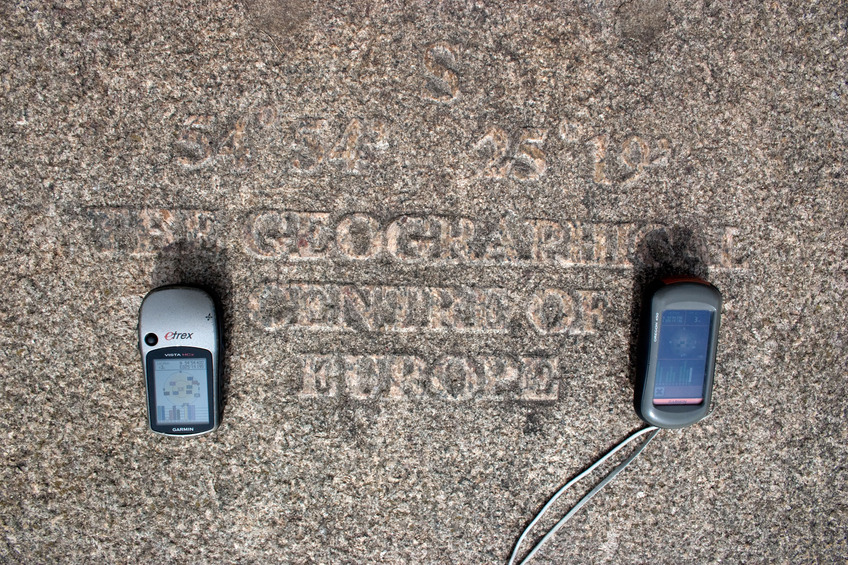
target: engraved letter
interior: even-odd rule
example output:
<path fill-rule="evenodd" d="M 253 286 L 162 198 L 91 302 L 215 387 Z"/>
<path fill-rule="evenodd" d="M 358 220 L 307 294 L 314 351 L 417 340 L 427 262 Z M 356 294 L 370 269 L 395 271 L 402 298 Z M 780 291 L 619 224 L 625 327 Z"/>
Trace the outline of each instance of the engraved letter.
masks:
<path fill-rule="evenodd" d="M 335 356 L 313 355 L 303 357 L 303 366 L 301 375 L 302 381 L 299 396 L 304 397 L 316 397 L 320 396 L 331 397 L 337 397 L 339 377 L 339 361 Z"/>
<path fill-rule="evenodd" d="M 521 400 L 530 401 L 557 401 L 559 392 L 559 384 L 557 372 L 557 358 L 522 358 L 523 368 L 521 375 Z"/>
<path fill-rule="evenodd" d="M 527 313 L 530 321 L 541 333 L 546 334 L 551 333 L 556 334 L 569 332 L 575 319 L 575 308 L 573 296 L 558 289 L 537 290 L 531 297 Z"/>
<path fill-rule="evenodd" d="M 336 227 L 336 246 L 341 253 L 348 258 L 355 259 L 366 259 L 373 258 L 382 249 L 382 237 L 379 222 L 371 216 L 364 214 L 353 214 L 343 218 Z"/>
<path fill-rule="evenodd" d="M 452 68 L 456 67 L 454 51 L 449 44 L 441 42 L 429 45 L 426 49 L 424 55 L 424 64 L 431 75 L 427 82 L 428 98 L 443 102 L 449 102 L 455 99 L 459 93 L 459 81 L 457 75 Z"/>
<path fill-rule="evenodd" d="M 595 333 L 598 327 L 605 320 L 605 310 L 607 302 L 603 292 L 595 290 L 576 290 L 580 299 L 578 303 L 579 305 L 581 325 L 580 331 L 574 333 Z"/>

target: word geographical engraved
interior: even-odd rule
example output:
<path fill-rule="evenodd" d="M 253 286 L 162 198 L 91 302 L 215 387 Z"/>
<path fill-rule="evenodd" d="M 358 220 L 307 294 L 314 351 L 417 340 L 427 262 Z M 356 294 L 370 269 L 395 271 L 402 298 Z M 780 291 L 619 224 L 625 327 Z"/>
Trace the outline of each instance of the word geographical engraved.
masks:
<path fill-rule="evenodd" d="M 564 368 L 555 353 L 569 339 L 587 339 L 604 330 L 611 299 L 607 291 L 594 285 L 561 287 L 550 284 L 523 285 L 528 268 L 546 271 L 580 269 L 631 269 L 641 240 L 664 225 L 635 222 L 611 223 L 519 217 L 511 213 L 490 219 L 411 213 L 382 219 L 365 213 L 336 214 L 317 211 L 265 210 L 243 212 L 149 209 L 89 208 L 84 218 L 94 246 L 99 252 L 149 256 L 180 242 L 211 246 L 240 241 L 244 259 L 266 274 L 280 271 L 263 267 L 278 263 L 290 266 L 285 280 L 270 274 L 248 291 L 244 304 L 248 319 L 268 337 L 295 332 L 310 334 L 326 343 L 344 343 L 354 336 L 362 343 L 375 339 L 391 344 L 378 354 L 294 352 L 298 374 L 298 398 L 405 399 L 442 399 L 450 401 L 497 400 L 556 402 Z M 346 265 L 346 270 L 394 264 L 416 268 L 393 284 L 331 281 L 315 274 L 314 265 Z M 703 235 L 704 244 L 715 252 L 708 262 L 712 270 L 745 271 L 747 265 L 738 261 L 733 239 L 738 228 L 723 226 Z M 446 278 L 449 282 L 421 284 L 421 268 L 435 275 L 426 279 L 439 282 L 440 271 L 458 266 L 495 268 L 506 273 L 505 285 L 482 285 Z M 489 343 L 479 354 L 460 353 L 450 348 Z M 523 350 L 515 330 L 531 336 L 532 350 Z M 414 339 L 431 343 L 431 353 L 415 351 Z"/>

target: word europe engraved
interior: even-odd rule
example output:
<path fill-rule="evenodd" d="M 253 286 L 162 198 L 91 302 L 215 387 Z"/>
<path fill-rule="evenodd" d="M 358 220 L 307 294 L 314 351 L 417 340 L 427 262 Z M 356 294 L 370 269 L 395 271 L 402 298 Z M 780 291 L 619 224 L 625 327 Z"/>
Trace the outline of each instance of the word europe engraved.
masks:
<path fill-rule="evenodd" d="M 392 400 L 437 399 L 448 401 L 489 400 L 513 400 L 537 402 L 557 401 L 559 390 L 557 358 L 498 356 L 442 356 L 429 362 L 422 357 L 413 355 L 307 355 L 302 357 L 300 391 L 298 396 L 302 398 L 347 396 L 357 400 L 384 398 Z"/>

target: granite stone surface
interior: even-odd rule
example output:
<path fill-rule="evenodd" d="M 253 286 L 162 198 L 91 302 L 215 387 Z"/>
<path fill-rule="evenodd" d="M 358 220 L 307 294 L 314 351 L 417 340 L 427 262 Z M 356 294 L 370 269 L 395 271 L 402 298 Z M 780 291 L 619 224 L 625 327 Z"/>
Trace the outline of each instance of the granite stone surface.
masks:
<path fill-rule="evenodd" d="M 540 563 L 840 563 L 848 560 L 848 342 L 848 208 L 848 9 L 843 2 L 632 1 L 510 2 L 252 1 L 150 2 L 56 0 L 0 4 L 0 561 L 8 563 L 505 563 L 519 534 L 554 491 L 642 424 L 632 408 L 640 295 L 647 284 L 665 274 L 698 274 L 724 294 L 713 413 L 689 429 L 663 431 L 635 463 L 585 508 L 534 559 Z M 135 324 L 141 299 L 153 287 L 173 283 L 206 284 L 221 298 L 225 323 L 225 402 L 222 425 L 215 433 L 194 439 L 161 437 L 149 431 Z M 601 474 L 566 496 L 530 536 L 536 541 Z"/>

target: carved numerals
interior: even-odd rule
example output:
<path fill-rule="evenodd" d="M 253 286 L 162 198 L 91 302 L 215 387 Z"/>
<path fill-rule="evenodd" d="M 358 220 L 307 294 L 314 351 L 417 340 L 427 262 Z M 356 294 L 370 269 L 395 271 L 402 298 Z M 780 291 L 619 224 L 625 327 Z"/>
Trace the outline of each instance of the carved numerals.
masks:
<path fill-rule="evenodd" d="M 214 147 L 212 140 L 213 126 L 215 118 L 209 115 L 193 115 L 186 119 L 175 143 L 176 160 L 182 167 L 196 169 L 209 165 L 213 159 Z"/>
<path fill-rule="evenodd" d="M 272 167 L 287 174 L 304 175 L 344 174 L 361 175 L 377 165 L 381 153 L 387 151 L 390 145 L 386 122 L 378 118 L 354 117 L 337 118 L 338 114 L 279 118 L 273 105 L 243 112 L 238 118 L 224 118 L 209 114 L 189 115 L 180 125 L 174 144 L 174 160 L 183 170 L 198 170 L 213 166 L 238 172 L 250 169 L 253 156 L 252 145 L 267 136 L 269 144 L 283 150 L 256 154 L 272 160 L 279 155 L 285 163 Z M 530 183 L 542 180 L 550 167 L 579 170 L 585 179 L 599 185 L 625 185 L 642 180 L 650 170 L 667 165 L 672 157 L 672 144 L 668 138 L 640 134 L 622 135 L 593 128 L 594 118 L 587 107 L 569 108 L 567 116 L 530 116 L 533 127 L 523 127 L 519 124 L 484 124 L 456 164 L 461 183 L 490 180 Z M 468 88 L 460 90 L 461 48 L 453 43 L 438 41 L 426 45 L 419 56 L 420 95 L 425 101 L 460 104 L 462 92 L 472 93 Z M 443 161 L 444 154 L 431 157 L 425 145 L 425 152 L 410 146 L 405 154 L 430 159 L 421 166 Z M 450 140 L 440 139 L 432 144 L 453 155 L 459 148 L 444 145 Z M 450 108 L 442 108 L 446 116 L 453 115 Z"/>
<path fill-rule="evenodd" d="M 667 165 L 672 154 L 671 143 L 667 138 L 649 138 L 633 134 L 620 140 L 613 140 L 610 135 L 605 134 L 590 136 L 586 127 L 564 122 L 559 128 L 559 137 L 571 145 L 585 139 L 591 167 L 590 171 L 592 182 L 603 185 L 622 184 L 637 181 L 650 169 Z M 471 159 L 476 165 L 476 177 L 488 179 L 511 179 L 519 181 L 535 181 L 541 179 L 548 167 L 548 157 L 545 145 L 549 131 L 543 128 L 525 128 L 512 135 L 501 127 L 490 127 L 473 146 Z M 567 160 L 571 155 L 566 153 L 554 157 Z"/>
<path fill-rule="evenodd" d="M 520 134 L 517 142 L 513 159 L 511 172 L 513 176 L 519 180 L 535 180 L 542 176 L 547 168 L 546 157 L 542 149 L 547 134 L 545 130 L 539 129 L 525 129 Z"/>
<path fill-rule="evenodd" d="M 300 117 L 291 121 L 291 136 L 288 143 L 291 150 L 289 163 L 291 171 L 297 173 L 311 173 L 331 168 L 352 174 L 360 174 L 378 153 L 388 148 L 387 126 L 383 121 L 354 118 L 346 122 L 334 123 L 324 117 Z M 228 168 L 234 172 L 240 172 L 248 169 L 252 159 L 252 144 L 262 130 L 277 125 L 279 120 L 274 106 L 266 106 L 230 121 L 226 121 L 214 115 L 191 115 L 184 120 L 176 134 L 174 145 L 174 160 L 184 170 L 200 170 L 216 165 Z"/>
<path fill-rule="evenodd" d="M 638 135 L 632 135 L 617 143 L 612 142 L 609 135 L 604 134 L 593 137 L 589 141 L 589 149 L 592 155 L 593 171 L 592 179 L 595 183 L 605 185 L 632 182 L 640 179 L 648 168 L 667 165 L 671 154 L 671 142 L 665 138 L 661 138 L 651 141 Z"/>
<path fill-rule="evenodd" d="M 222 120 L 214 115 L 190 115 L 185 119 L 177 133 L 174 145 L 175 160 L 183 170 L 197 170 L 209 167 L 219 163 L 224 163 L 235 172 L 244 171 L 249 167 L 252 158 L 249 137 L 250 131 L 263 128 L 275 124 L 277 117 L 276 110 L 268 105 L 255 112 L 246 114 L 233 120 Z"/>
<path fill-rule="evenodd" d="M 295 170 L 306 172 L 314 171 L 325 160 L 325 138 L 327 129 L 326 120 L 322 118 L 303 118 L 296 126 L 293 145 L 294 151 L 291 163 Z"/>
<path fill-rule="evenodd" d="M 498 127 L 491 127 L 474 146 L 478 162 L 482 163 L 479 175 L 485 178 L 500 179 L 510 177 L 520 181 L 535 180 L 544 174 L 547 167 L 546 157 L 543 148 L 547 133 L 544 129 L 528 128 L 521 130 L 513 142 L 506 131 Z"/>
<path fill-rule="evenodd" d="M 355 174 L 362 173 L 376 153 L 383 151 L 388 147 L 388 143 L 385 123 L 379 120 L 368 121 L 353 117 L 341 131 L 332 127 L 326 118 L 301 118 L 296 122 L 292 147 L 293 152 L 291 162 L 292 171 L 300 173 L 313 173 L 328 167 L 333 167 L 346 173 Z"/>

